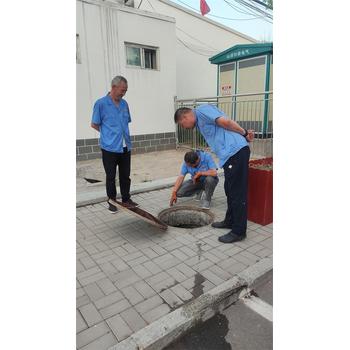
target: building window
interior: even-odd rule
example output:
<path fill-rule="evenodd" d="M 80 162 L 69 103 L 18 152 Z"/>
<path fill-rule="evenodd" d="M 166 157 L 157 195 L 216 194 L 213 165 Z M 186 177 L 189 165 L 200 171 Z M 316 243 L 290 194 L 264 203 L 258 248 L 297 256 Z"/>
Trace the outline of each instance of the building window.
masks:
<path fill-rule="evenodd" d="M 140 67 L 138 68 L 158 70 L 158 48 L 142 46 L 141 45 L 125 43 L 126 51 L 126 64 L 129 66 Z"/>
<path fill-rule="evenodd" d="M 80 43 L 80 41 L 79 34 L 76 34 L 76 64 L 80 64 L 82 63 L 81 60 Z"/>

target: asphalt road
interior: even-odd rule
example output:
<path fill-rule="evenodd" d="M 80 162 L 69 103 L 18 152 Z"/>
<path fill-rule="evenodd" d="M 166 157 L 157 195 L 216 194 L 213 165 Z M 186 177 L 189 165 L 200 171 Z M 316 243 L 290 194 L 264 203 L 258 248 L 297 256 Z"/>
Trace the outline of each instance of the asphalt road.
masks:
<path fill-rule="evenodd" d="M 272 350 L 273 342 L 272 306 L 273 294 L 273 278 L 271 277 L 265 284 L 254 290 L 251 297 L 239 301 L 229 307 L 205 322 L 197 326 L 176 342 L 168 346 L 165 350 L 267 350 Z"/>

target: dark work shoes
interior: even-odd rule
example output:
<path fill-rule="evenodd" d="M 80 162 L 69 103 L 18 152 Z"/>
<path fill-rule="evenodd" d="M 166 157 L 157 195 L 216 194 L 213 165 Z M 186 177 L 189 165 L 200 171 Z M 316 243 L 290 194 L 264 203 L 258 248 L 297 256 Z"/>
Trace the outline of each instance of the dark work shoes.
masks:
<path fill-rule="evenodd" d="M 113 205 L 108 202 L 109 207 L 108 210 L 113 214 L 114 214 L 118 211 L 117 207 Z"/>
<path fill-rule="evenodd" d="M 231 225 L 229 225 L 224 221 L 220 221 L 222 222 L 215 222 L 211 224 L 212 227 L 217 228 L 222 228 L 231 229 Z"/>
<path fill-rule="evenodd" d="M 129 208 L 134 208 L 139 206 L 139 204 L 135 202 L 130 199 L 126 200 L 128 201 L 122 202 L 122 203 L 124 207 Z"/>
<path fill-rule="evenodd" d="M 235 242 L 244 240 L 246 238 L 246 234 L 242 235 L 236 235 L 231 231 L 226 234 L 222 236 L 219 237 L 218 240 L 223 243 L 233 243 Z"/>

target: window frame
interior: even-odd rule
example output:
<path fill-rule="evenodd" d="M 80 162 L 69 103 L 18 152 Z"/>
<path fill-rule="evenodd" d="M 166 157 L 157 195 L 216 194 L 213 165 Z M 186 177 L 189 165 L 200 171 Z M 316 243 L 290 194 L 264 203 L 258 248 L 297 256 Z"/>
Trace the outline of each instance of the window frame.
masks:
<path fill-rule="evenodd" d="M 125 60 L 126 66 L 127 68 L 142 69 L 152 71 L 160 71 L 160 70 L 159 47 L 155 47 L 146 45 L 136 44 L 137 43 L 124 42 L 125 52 Z M 132 65 L 128 64 L 127 47 L 131 47 L 140 49 L 141 55 L 141 66 L 137 65 Z M 145 65 L 145 49 L 147 50 L 151 50 L 155 51 L 155 60 L 156 68 L 146 68 Z"/>

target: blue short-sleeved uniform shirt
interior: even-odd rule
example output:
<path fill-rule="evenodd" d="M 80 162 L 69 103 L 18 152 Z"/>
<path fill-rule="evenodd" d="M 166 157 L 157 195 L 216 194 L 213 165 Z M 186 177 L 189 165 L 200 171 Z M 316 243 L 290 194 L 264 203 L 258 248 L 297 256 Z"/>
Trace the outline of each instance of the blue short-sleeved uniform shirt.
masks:
<path fill-rule="evenodd" d="M 211 149 L 219 158 L 219 167 L 222 167 L 230 157 L 237 153 L 240 149 L 248 145 L 248 143 L 244 137 L 238 133 L 222 128 L 216 124 L 216 119 L 222 116 L 226 116 L 224 112 L 220 111 L 217 107 L 208 104 L 206 105 L 202 105 L 193 110 L 196 117 L 196 126 L 204 137 Z"/>
<path fill-rule="evenodd" d="M 197 151 L 197 155 L 198 154 L 200 158 L 200 162 L 199 163 L 196 167 L 191 167 L 187 166 L 186 162 L 183 162 L 181 169 L 181 175 L 185 176 L 188 172 L 191 176 L 192 179 L 193 177 L 197 172 L 206 171 L 210 169 L 217 169 L 217 166 L 212 157 L 210 154 L 202 151 Z"/>
<path fill-rule="evenodd" d="M 123 153 L 123 140 L 129 152 L 131 149 L 131 142 L 129 128 L 129 124 L 131 121 L 130 111 L 127 102 L 121 98 L 118 108 L 115 104 L 109 94 L 96 101 L 93 111 L 92 119 L 92 123 L 96 124 L 100 126 L 100 142 L 101 148 L 107 151 L 118 153 Z"/>

